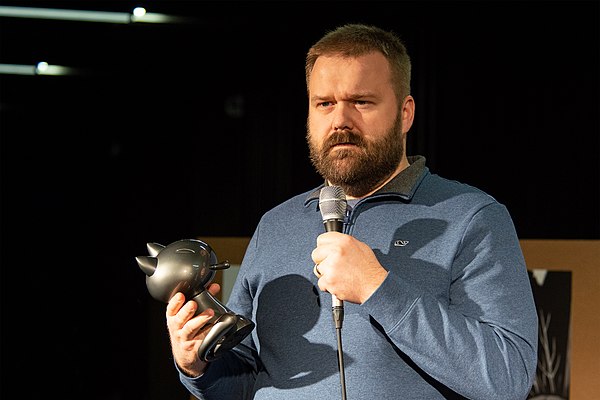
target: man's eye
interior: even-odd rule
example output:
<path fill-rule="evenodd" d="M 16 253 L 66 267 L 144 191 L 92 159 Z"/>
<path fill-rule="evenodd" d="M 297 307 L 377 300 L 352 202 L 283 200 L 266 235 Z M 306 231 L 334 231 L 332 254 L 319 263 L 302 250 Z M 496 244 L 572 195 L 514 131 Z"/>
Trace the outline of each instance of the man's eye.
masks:
<path fill-rule="evenodd" d="M 330 102 L 322 102 L 317 104 L 317 107 L 321 108 L 325 108 L 331 106 L 332 103 Z"/>

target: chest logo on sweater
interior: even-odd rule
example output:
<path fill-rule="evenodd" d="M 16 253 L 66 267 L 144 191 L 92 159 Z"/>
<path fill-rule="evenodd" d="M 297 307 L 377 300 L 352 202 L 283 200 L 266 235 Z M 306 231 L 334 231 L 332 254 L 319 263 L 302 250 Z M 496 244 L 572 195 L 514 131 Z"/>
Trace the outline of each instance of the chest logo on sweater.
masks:
<path fill-rule="evenodd" d="M 394 241 L 394 246 L 397 247 L 403 247 L 409 244 L 409 241 L 407 240 L 398 240 Z"/>

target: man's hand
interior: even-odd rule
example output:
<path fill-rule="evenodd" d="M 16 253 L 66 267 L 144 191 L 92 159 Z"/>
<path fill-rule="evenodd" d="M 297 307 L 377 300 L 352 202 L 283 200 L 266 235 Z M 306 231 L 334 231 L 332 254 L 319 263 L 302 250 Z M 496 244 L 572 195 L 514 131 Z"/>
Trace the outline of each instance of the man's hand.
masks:
<path fill-rule="evenodd" d="M 169 300 L 166 310 L 166 314 L 167 326 L 171 343 L 172 351 L 175 360 L 177 364 L 184 373 L 191 377 L 196 377 L 201 375 L 205 370 L 207 366 L 206 362 L 199 358 L 198 353 L 198 349 L 206 336 L 211 326 L 208 322 L 214 315 L 213 309 L 207 309 L 198 315 L 194 316 L 198 306 L 194 301 L 189 301 L 185 302 L 185 296 L 181 293 L 177 293 Z M 220 290 L 220 286 L 214 282 L 208 288 L 209 293 L 215 296 Z"/>
<path fill-rule="evenodd" d="M 387 276 L 387 272 L 380 264 L 371 248 L 367 245 L 349 235 L 337 232 L 326 232 L 317 237 L 317 246 L 313 251 L 311 255 L 321 275 L 318 282 L 319 288 L 334 295 L 340 300 L 361 304 L 366 301 L 381 284 Z"/>

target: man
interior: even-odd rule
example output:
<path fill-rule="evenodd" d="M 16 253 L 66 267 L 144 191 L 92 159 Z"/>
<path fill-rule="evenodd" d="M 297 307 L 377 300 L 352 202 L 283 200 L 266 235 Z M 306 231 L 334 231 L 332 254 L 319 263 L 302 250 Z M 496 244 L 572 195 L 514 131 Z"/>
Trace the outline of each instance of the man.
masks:
<path fill-rule="evenodd" d="M 312 162 L 327 184 L 342 187 L 349 203 L 343 232 L 325 232 L 318 202 L 319 188 L 294 197 L 265 213 L 251 239 L 227 307 L 256 321 L 256 328 L 241 344 L 209 364 L 199 359 L 196 351 L 209 327 L 204 325 L 213 314 L 210 309 L 192 318 L 197 305 L 178 294 L 170 300 L 166 312 L 173 354 L 183 384 L 199 399 L 335 399 L 341 397 L 336 335 L 331 313 L 332 295 L 344 302 L 343 338 L 345 389 L 348 399 L 526 399 L 534 379 L 537 356 L 537 316 L 527 272 L 513 223 L 505 207 L 476 188 L 431 174 L 422 156 L 406 157 L 406 137 L 414 118 L 415 102 L 410 93 L 410 59 L 399 37 L 375 27 L 350 23 L 327 34 L 309 50 L 305 64 L 309 104 L 307 138 Z M 209 290 L 216 294 L 219 286 L 213 285 Z"/>

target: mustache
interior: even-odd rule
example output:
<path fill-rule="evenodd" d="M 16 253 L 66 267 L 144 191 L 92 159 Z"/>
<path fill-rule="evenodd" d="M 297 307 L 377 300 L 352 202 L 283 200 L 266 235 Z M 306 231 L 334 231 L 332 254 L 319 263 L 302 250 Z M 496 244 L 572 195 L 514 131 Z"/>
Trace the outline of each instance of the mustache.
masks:
<path fill-rule="evenodd" d="M 333 147 L 340 144 L 350 144 L 355 145 L 359 147 L 365 147 L 366 144 L 363 138 L 359 134 L 346 130 L 341 131 L 336 131 L 329 136 L 325 141 L 323 145 L 323 151 L 329 151 Z"/>

